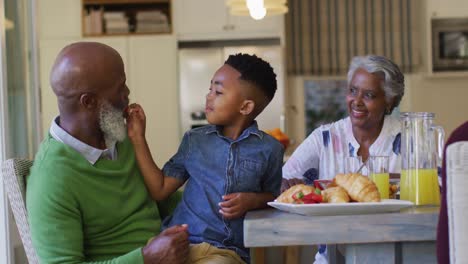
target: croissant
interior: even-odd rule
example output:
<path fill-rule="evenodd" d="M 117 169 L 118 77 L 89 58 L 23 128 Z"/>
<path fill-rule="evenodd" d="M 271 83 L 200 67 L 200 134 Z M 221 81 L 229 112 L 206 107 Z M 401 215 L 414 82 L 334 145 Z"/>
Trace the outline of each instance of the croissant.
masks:
<path fill-rule="evenodd" d="M 313 186 L 309 186 L 304 184 L 299 184 L 291 187 L 282 193 L 276 200 L 277 202 L 288 203 L 294 203 L 295 201 L 293 197 L 294 194 L 300 191 L 302 191 L 302 192 L 304 196 L 311 193 L 315 191 L 315 189 Z"/>
<path fill-rule="evenodd" d="M 347 203 L 351 200 L 344 188 L 337 186 L 335 187 L 331 187 L 324 190 L 321 193 L 323 197 L 324 202 L 331 203 Z"/>
<path fill-rule="evenodd" d="M 348 193 L 351 199 L 358 202 L 380 202 L 380 194 L 375 183 L 370 180 L 369 178 L 364 176 L 360 174 L 353 174 L 338 174 L 335 178 L 336 184 L 344 188 Z"/>

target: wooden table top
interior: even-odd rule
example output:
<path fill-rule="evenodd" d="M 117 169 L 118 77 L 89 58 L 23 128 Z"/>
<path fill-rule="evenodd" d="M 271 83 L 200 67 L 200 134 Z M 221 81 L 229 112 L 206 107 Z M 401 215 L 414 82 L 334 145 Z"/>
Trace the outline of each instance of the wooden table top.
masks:
<path fill-rule="evenodd" d="M 248 212 L 244 221 L 244 242 L 246 247 L 262 247 L 321 244 L 343 244 L 409 241 L 435 241 L 439 211 L 439 207 L 413 207 L 394 213 L 330 216 L 306 216 L 284 212 L 276 209 L 265 209 Z"/>

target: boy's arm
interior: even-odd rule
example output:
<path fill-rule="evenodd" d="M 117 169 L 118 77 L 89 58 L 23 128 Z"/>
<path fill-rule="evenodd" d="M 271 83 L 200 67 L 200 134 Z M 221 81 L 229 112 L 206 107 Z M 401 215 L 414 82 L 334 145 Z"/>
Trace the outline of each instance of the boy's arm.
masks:
<path fill-rule="evenodd" d="M 132 140 L 135 151 L 137 160 L 140 170 L 143 175 L 145 184 L 152 198 L 157 201 L 165 200 L 167 198 L 179 188 L 184 182 L 173 177 L 169 177 L 164 175 L 162 171 L 155 163 L 153 159 L 146 140 L 145 138 L 141 138 L 141 139 L 133 141 Z"/>
<path fill-rule="evenodd" d="M 171 194 L 177 190 L 183 183 L 183 181 L 170 177 L 165 176 L 160 168 L 154 162 L 145 137 L 146 116 L 141 106 L 137 104 L 131 104 L 127 111 L 127 125 L 128 135 L 134 147 L 136 157 L 140 170 L 143 175 L 145 184 L 151 196 L 154 200 L 159 201 L 166 199 Z"/>

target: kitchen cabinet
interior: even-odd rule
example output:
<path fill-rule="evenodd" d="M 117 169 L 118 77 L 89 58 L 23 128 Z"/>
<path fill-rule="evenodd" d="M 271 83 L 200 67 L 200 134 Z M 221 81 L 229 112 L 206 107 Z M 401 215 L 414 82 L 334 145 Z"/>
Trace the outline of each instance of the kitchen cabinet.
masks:
<path fill-rule="evenodd" d="M 171 0 L 82 0 L 82 9 L 83 31 L 83 36 L 119 35 L 152 34 L 166 34 L 171 33 Z"/>
<path fill-rule="evenodd" d="M 37 5 L 38 9 L 39 33 L 39 39 L 52 39 L 75 38 L 81 37 L 81 0 L 68 0 L 64 1 L 52 0 L 41 0 Z"/>
<path fill-rule="evenodd" d="M 284 15 L 268 16 L 261 20 L 255 20 L 248 16 L 231 16 L 227 7 L 225 1 L 215 0 L 173 0 L 175 25 L 178 40 L 186 41 L 209 40 L 232 39 L 272 38 L 280 38 L 283 32 Z"/>
<path fill-rule="evenodd" d="M 443 1 L 437 0 L 427 0 L 427 6 L 428 16 L 434 18 L 463 17 L 468 17 L 468 1 L 464 0 L 447 0 Z"/>
<path fill-rule="evenodd" d="M 177 48 L 175 36 L 169 35 L 161 36 L 141 36 L 131 37 L 128 39 L 129 53 L 129 73 L 130 79 L 129 88 L 133 94 L 134 102 L 141 104 L 144 108 L 147 120 L 146 127 L 146 136 L 153 158 L 160 167 L 174 155 L 180 142 L 179 132 L 179 113 L 177 79 Z"/>

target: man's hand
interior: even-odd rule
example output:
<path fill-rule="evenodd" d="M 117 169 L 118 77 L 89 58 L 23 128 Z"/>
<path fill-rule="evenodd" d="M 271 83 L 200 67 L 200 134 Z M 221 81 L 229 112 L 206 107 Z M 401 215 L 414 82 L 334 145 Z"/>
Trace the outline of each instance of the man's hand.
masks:
<path fill-rule="evenodd" d="M 127 123 L 127 130 L 128 136 L 133 143 L 136 143 L 133 141 L 140 139 L 144 139 L 145 135 L 146 123 L 146 117 L 143 109 L 140 105 L 136 104 L 132 104 L 128 106 L 127 111 L 126 119 Z"/>
<path fill-rule="evenodd" d="M 187 225 L 183 225 L 179 226 L 174 226 L 167 229 L 162 232 L 144 247 L 143 247 L 142 251 L 145 264 L 160 263 L 166 263 L 183 264 L 187 262 L 189 251 L 189 243 L 188 236 Z"/>
<path fill-rule="evenodd" d="M 303 180 L 296 178 L 291 179 L 287 179 L 283 178 L 282 180 L 281 189 L 280 188 L 281 193 L 293 186 L 299 184 L 303 184 L 304 182 Z"/>

